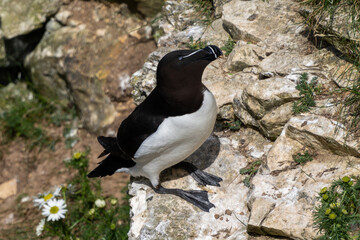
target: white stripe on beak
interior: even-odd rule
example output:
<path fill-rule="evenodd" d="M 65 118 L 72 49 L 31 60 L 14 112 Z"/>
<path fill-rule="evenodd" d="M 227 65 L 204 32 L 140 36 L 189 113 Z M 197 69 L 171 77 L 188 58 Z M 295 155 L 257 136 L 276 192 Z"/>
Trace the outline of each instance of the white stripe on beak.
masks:
<path fill-rule="evenodd" d="M 217 57 L 217 56 L 215 52 L 212 48 L 211 46 L 208 46 L 212 52 L 215 56 L 216 59 Z"/>

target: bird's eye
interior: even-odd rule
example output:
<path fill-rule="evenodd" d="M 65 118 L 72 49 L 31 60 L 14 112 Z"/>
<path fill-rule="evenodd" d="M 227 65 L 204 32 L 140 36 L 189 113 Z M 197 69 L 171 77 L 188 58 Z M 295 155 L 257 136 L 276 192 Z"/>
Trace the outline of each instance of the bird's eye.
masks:
<path fill-rule="evenodd" d="M 181 57 L 178 57 L 178 59 L 180 62 L 183 58 L 183 56 L 179 56 Z"/>

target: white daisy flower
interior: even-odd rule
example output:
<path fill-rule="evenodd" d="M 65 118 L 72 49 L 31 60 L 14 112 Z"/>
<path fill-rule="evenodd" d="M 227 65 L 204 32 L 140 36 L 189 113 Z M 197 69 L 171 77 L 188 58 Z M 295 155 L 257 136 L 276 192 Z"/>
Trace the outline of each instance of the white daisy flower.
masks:
<path fill-rule="evenodd" d="M 41 235 L 44 229 L 45 221 L 45 219 L 42 219 L 39 223 L 36 228 L 36 235 L 39 236 Z"/>
<path fill-rule="evenodd" d="M 61 199 L 59 200 L 53 199 L 49 199 L 44 206 L 44 207 L 42 211 L 42 215 L 46 217 L 48 221 L 56 221 L 60 219 L 65 218 L 65 214 L 67 211 L 66 206 L 67 208 L 65 201 Z"/>
<path fill-rule="evenodd" d="M 104 208 L 106 204 L 104 200 L 100 199 L 97 199 L 95 202 L 96 207 L 100 208 Z"/>
<path fill-rule="evenodd" d="M 42 196 L 34 200 L 34 204 L 35 206 L 39 206 L 40 209 L 47 201 L 48 201 L 53 198 L 57 196 L 60 196 L 61 187 L 57 187 L 53 193 L 46 193 Z"/>

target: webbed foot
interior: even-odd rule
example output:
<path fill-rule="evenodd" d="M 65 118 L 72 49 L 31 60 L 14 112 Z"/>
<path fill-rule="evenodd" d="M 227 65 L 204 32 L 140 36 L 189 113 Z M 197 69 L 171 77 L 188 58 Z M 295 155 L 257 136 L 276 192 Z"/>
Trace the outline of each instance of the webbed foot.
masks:
<path fill-rule="evenodd" d="M 223 181 L 221 180 L 223 179 L 219 177 L 209 173 L 202 171 L 192 164 L 188 162 L 180 162 L 180 163 L 176 165 L 176 166 L 181 168 L 185 170 L 200 184 L 204 186 L 208 185 L 215 186 L 220 186 L 219 182 Z"/>
<path fill-rule="evenodd" d="M 213 207 L 215 207 L 215 205 L 211 203 L 208 199 L 208 194 L 206 191 L 198 190 L 194 190 L 186 191 L 179 189 L 169 189 L 165 188 L 160 185 L 156 188 L 153 188 L 156 193 L 163 194 L 170 194 L 178 196 L 201 209 L 204 211 L 209 212 L 209 210 Z"/>

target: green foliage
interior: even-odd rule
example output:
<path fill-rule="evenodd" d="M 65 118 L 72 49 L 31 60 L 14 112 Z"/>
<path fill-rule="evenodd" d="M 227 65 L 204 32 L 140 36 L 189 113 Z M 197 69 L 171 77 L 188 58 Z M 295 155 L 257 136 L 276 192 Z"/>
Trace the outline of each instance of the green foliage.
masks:
<path fill-rule="evenodd" d="M 320 239 L 335 239 L 337 240 L 360 239 L 360 234 L 359 224 L 360 220 L 360 182 L 358 177 L 353 179 L 347 176 L 346 176 L 341 179 L 334 181 L 329 188 L 325 187 L 321 190 L 318 196 L 320 203 L 316 208 L 314 212 L 314 222 L 315 226 L 321 234 L 325 234 Z"/>
<path fill-rule="evenodd" d="M 44 122 L 59 126 L 61 122 L 72 119 L 74 115 L 65 112 L 55 105 L 56 104 L 46 99 L 35 93 L 28 90 L 25 84 L 10 84 L 5 88 L 0 89 L 0 105 L 2 109 L 0 111 L 0 129 L 4 134 L 6 141 L 10 141 L 18 137 L 21 137 L 28 140 L 30 150 L 37 146 L 41 147 L 46 146 L 53 148 L 58 139 L 53 139 L 47 135 L 42 126 Z"/>
<path fill-rule="evenodd" d="M 297 154 L 292 156 L 293 160 L 297 163 L 303 165 L 308 162 L 313 160 L 313 157 L 309 154 L 310 153 L 306 150 L 304 154 L 298 153 Z"/>
<path fill-rule="evenodd" d="M 229 37 L 227 42 L 225 44 L 221 49 L 225 52 L 224 55 L 227 56 L 229 55 L 235 46 L 236 42 L 230 37 Z"/>
<path fill-rule="evenodd" d="M 203 42 L 199 40 L 198 40 L 194 42 L 194 40 L 192 36 L 189 39 L 189 43 L 186 44 L 187 48 L 191 49 L 192 50 L 200 49 L 205 48 L 207 44 L 205 43 L 207 42 Z"/>
<path fill-rule="evenodd" d="M 221 130 L 225 130 L 228 129 L 232 131 L 236 131 L 240 130 L 241 126 L 242 126 L 242 122 L 239 120 L 230 120 L 228 121 L 222 121 L 218 123 Z"/>
<path fill-rule="evenodd" d="M 342 91 L 348 93 L 348 98 L 347 96 L 344 102 L 343 102 L 346 108 L 347 109 L 343 112 L 347 114 L 351 117 L 350 129 L 358 130 L 360 125 L 360 77 L 357 80 L 353 81 L 351 85 L 348 87 L 342 89 Z M 360 66 L 358 66 L 358 74 L 360 75 Z"/>
<path fill-rule="evenodd" d="M 123 198 L 124 203 L 120 205 L 115 197 L 102 198 L 101 191 L 100 181 L 87 178 L 88 168 L 88 160 L 89 148 L 84 152 L 77 152 L 73 154 L 72 158 L 66 161 L 66 166 L 77 170 L 77 174 L 71 179 L 70 184 L 66 185 L 61 188 L 62 198 L 67 202 L 67 211 L 65 218 L 55 221 L 46 221 L 42 237 L 58 237 L 61 239 L 97 239 L 116 240 L 127 239 L 127 233 L 129 230 L 130 218 L 129 213 L 130 209 L 128 201 L 130 196 Z M 126 186 L 121 192 L 126 193 L 127 189 Z"/>
<path fill-rule="evenodd" d="M 309 111 L 310 107 L 314 107 L 316 106 L 314 98 L 314 92 L 319 91 L 320 91 L 316 83 L 317 77 L 313 77 L 310 83 L 308 83 L 308 75 L 307 73 L 303 73 L 300 77 L 296 89 L 300 91 L 299 95 L 300 95 L 301 98 L 293 103 L 293 112 L 296 114 Z"/>
<path fill-rule="evenodd" d="M 196 11 L 199 12 L 202 17 L 203 17 L 203 21 L 204 21 L 209 24 L 212 20 L 213 16 L 213 11 L 214 11 L 213 7 L 212 0 L 190 0 L 190 3 L 194 5 Z"/>
<path fill-rule="evenodd" d="M 335 0 L 307 0 L 302 3 L 311 7 L 311 12 L 302 11 L 302 14 L 305 18 L 305 23 L 315 37 L 316 42 L 320 45 L 324 41 L 330 44 L 340 51 L 343 55 L 353 66 L 344 70 L 341 74 L 339 80 L 343 82 L 347 82 L 348 87 L 342 89 L 347 97 L 342 103 L 344 103 L 344 108 L 342 112 L 344 119 L 350 118 L 350 129 L 358 132 L 360 124 L 360 45 L 358 39 L 353 38 L 360 33 L 360 1 L 354 0 Z M 333 29 L 338 29 L 339 23 L 334 20 L 342 19 L 343 24 L 341 34 Z"/>
<path fill-rule="evenodd" d="M 248 187 L 251 187 L 251 185 L 250 181 L 252 177 L 256 174 L 261 164 L 261 160 L 257 160 L 253 162 L 248 166 L 244 168 L 240 169 L 240 174 L 243 175 L 247 175 L 243 181 L 244 185 Z"/>
<path fill-rule="evenodd" d="M 310 12 L 302 11 L 302 13 L 305 17 L 305 23 L 309 28 L 317 40 L 324 40 L 332 45 L 340 51 L 350 59 L 358 61 L 359 59 L 359 43 L 357 39 L 353 39 L 355 35 L 353 33 L 359 32 L 360 26 L 359 9 L 360 11 L 360 2 L 355 0 L 331 1 L 333 0 L 307 0 L 302 3 L 308 5 L 313 9 Z M 343 24 L 341 34 L 333 29 L 338 29 L 339 22 L 334 21 L 341 19 L 341 24 Z"/>

